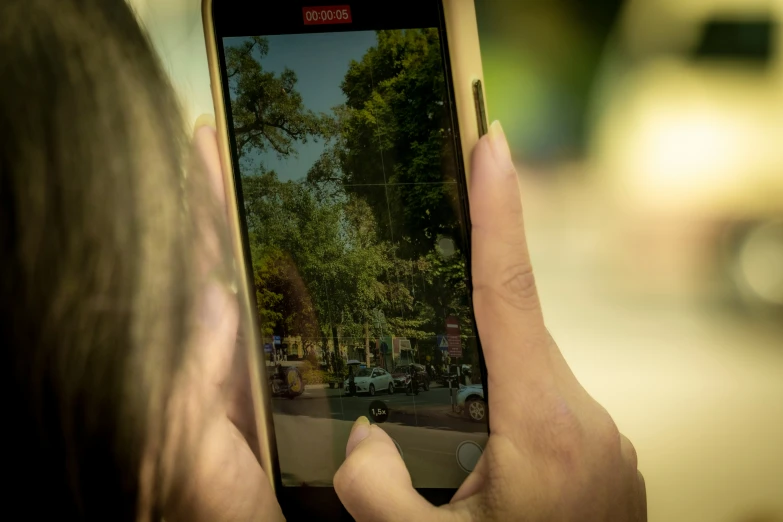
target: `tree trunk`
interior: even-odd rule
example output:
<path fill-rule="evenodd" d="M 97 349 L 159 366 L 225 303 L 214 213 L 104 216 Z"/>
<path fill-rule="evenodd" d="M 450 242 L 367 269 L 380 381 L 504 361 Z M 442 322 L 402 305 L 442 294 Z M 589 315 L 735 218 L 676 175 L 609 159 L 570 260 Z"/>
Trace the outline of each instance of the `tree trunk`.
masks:
<path fill-rule="evenodd" d="M 333 346 L 335 358 L 335 362 L 333 370 L 336 374 L 342 370 L 342 358 L 339 345 L 339 341 L 338 334 L 336 326 L 332 326 L 331 330 L 333 342 Z"/>
<path fill-rule="evenodd" d="M 370 367 L 370 348 L 369 329 L 369 325 L 366 321 L 364 325 L 365 335 L 365 361 L 368 368 Z"/>
<path fill-rule="evenodd" d="M 323 348 L 322 352 L 323 354 L 323 358 L 327 368 L 327 370 L 334 371 L 333 364 L 333 360 L 330 353 L 328 343 L 328 338 L 325 334 L 323 337 Z"/>

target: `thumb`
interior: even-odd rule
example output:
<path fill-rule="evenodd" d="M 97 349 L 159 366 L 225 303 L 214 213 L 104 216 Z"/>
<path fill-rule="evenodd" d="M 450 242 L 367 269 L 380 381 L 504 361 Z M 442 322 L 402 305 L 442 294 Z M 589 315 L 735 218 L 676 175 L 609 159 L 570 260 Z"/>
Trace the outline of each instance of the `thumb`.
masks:
<path fill-rule="evenodd" d="M 360 417 L 354 424 L 347 444 L 346 459 L 334 477 L 334 486 L 337 494 L 344 506 L 355 520 L 366 521 L 390 521 L 437 520 L 439 513 L 435 507 L 418 494 L 413 487 L 410 475 L 394 443 L 384 430 L 376 425 L 370 425 L 367 417 Z"/>
<path fill-rule="evenodd" d="M 209 180 L 209 184 L 215 197 L 222 208 L 226 206 L 226 197 L 224 184 L 223 173 L 219 152 L 217 135 L 214 125 L 214 119 L 210 121 L 207 117 L 203 116 L 197 120 L 197 126 L 194 132 L 194 144 L 198 152 L 207 176 Z"/>

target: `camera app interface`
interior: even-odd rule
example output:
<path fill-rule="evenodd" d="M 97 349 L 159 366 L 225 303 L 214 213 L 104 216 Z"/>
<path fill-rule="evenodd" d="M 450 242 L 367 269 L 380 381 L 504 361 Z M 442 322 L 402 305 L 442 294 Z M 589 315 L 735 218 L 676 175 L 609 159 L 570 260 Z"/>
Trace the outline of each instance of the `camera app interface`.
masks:
<path fill-rule="evenodd" d="M 487 438 L 487 408 L 481 381 L 475 328 L 469 297 L 466 230 L 461 201 L 455 129 L 444 63 L 444 47 L 437 8 L 424 26 L 377 30 L 356 30 L 351 6 L 302 8 L 300 33 L 224 37 L 222 41 L 230 103 L 230 118 L 241 181 L 242 202 L 251 258 L 257 311 L 270 387 L 280 464 L 285 486 L 329 486 L 343 458 L 352 423 L 362 415 L 381 426 L 394 440 L 417 488 L 457 488 L 476 464 Z"/>

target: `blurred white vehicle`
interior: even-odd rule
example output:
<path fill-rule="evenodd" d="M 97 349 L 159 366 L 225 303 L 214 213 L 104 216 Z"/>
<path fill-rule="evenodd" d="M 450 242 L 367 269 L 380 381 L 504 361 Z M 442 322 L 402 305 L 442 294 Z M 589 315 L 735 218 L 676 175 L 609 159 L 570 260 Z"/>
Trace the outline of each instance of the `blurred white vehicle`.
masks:
<path fill-rule="evenodd" d="M 379 392 L 385 391 L 390 394 L 394 394 L 394 385 L 392 375 L 382 368 L 360 368 L 356 373 L 354 379 L 357 393 L 368 393 L 372 396 Z M 349 379 L 344 380 L 344 388 L 346 393 L 350 393 L 349 384 Z"/>
<path fill-rule="evenodd" d="M 694 260 L 692 278 L 713 274 L 715 281 L 730 281 L 732 292 L 756 303 L 783 305 L 783 86 L 783 41 L 778 33 L 783 16 L 783 0 L 630 0 L 622 14 L 600 69 L 591 107 L 589 157 L 590 170 L 612 193 L 640 244 L 648 244 L 648 264 L 656 269 L 655 256 L 665 252 L 679 253 Z M 655 238 L 665 238 L 669 243 L 655 243 Z"/>
<path fill-rule="evenodd" d="M 483 385 L 479 384 L 474 385 L 460 386 L 456 402 L 458 410 L 463 412 L 467 417 L 476 422 L 482 422 L 486 420 L 487 407 L 484 395 Z"/>

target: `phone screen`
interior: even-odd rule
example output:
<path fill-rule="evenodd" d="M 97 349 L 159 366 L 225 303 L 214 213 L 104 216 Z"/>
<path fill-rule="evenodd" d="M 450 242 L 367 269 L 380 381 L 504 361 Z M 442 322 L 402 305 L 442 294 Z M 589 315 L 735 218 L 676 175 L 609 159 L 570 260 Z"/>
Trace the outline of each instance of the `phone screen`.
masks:
<path fill-rule="evenodd" d="M 471 301 L 467 200 L 441 3 L 436 0 L 373 2 L 293 2 L 248 13 L 216 0 L 214 14 L 240 210 L 245 230 L 259 325 L 269 380 L 282 488 L 329 486 L 344 457 L 345 446 L 353 421 L 364 414 L 392 437 L 410 472 L 415 488 L 457 489 L 480 457 L 487 439 L 487 408 L 484 372 Z"/>

